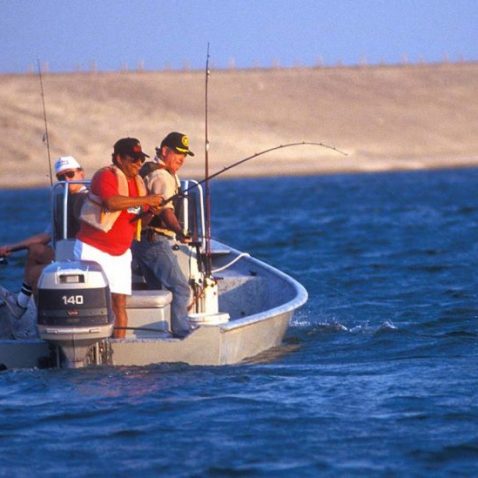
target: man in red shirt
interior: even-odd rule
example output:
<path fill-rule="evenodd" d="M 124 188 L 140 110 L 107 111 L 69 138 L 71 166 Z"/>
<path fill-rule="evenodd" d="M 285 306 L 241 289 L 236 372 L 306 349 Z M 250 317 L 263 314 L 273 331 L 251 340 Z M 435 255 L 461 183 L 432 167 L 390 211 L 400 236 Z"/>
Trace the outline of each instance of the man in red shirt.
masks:
<path fill-rule="evenodd" d="M 143 181 L 139 175 L 139 171 L 147 155 L 143 152 L 139 141 L 135 138 L 122 138 L 115 143 L 112 158 L 113 164 L 96 172 L 91 181 L 90 192 L 81 213 L 81 225 L 74 248 L 75 259 L 92 260 L 98 262 L 107 276 L 112 298 L 112 307 L 116 316 L 114 338 L 124 338 L 128 321 L 126 310 L 126 295 L 131 295 L 131 254 L 130 247 L 136 232 L 141 226 L 141 221 L 135 221 L 142 208 L 158 208 L 163 200 L 162 196 L 154 194 L 147 195 Z"/>

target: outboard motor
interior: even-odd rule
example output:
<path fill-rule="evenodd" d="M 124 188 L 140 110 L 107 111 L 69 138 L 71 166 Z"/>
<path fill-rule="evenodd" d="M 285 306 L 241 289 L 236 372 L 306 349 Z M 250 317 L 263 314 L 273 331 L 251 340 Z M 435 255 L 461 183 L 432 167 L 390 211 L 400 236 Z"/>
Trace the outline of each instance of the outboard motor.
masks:
<path fill-rule="evenodd" d="M 67 261 L 63 262 L 54 262 L 46 267 L 41 274 L 38 285 L 38 329 L 41 338 L 60 347 L 66 359 L 66 367 L 73 368 L 79 368 L 85 366 L 85 359 L 91 346 L 103 339 L 111 336 L 113 330 L 114 316 L 111 305 L 111 298 L 107 279 L 100 265 L 92 261 Z"/>

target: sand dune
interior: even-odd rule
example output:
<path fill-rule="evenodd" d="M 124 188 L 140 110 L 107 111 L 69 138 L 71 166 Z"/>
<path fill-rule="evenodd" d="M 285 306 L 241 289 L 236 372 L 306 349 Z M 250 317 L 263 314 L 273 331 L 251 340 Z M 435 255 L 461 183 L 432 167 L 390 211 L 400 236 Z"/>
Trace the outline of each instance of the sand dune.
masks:
<path fill-rule="evenodd" d="M 210 171 L 214 172 L 225 166 L 262 150 L 281 144 L 300 141 L 315 141 L 333 145 L 349 154 L 345 157 L 325 148 L 306 146 L 282 149 L 250 161 L 226 174 L 240 176 L 302 174 L 473 166 L 478 165 L 478 63 L 432 65 L 212 71 L 209 84 L 209 105 Z M 189 134 L 196 157 L 188 160 L 182 176 L 204 177 L 204 72 L 129 72 L 125 73 L 97 73 L 45 74 L 43 78 L 52 163 L 58 155 L 72 154 L 84 165 L 88 175 L 109 162 L 113 143 L 122 136 L 137 136 L 146 152 L 154 155 L 154 148 L 168 131 L 177 130 Z M 49 184 L 47 149 L 43 142 L 44 126 L 39 79 L 37 75 L 1 75 L 0 80 L 2 171 L 0 177 L 0 188 Z"/>

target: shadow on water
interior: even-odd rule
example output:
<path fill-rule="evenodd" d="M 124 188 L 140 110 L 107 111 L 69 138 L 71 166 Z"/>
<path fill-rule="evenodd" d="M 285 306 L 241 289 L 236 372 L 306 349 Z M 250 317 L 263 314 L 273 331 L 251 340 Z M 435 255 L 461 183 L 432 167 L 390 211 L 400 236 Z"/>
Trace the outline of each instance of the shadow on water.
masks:
<path fill-rule="evenodd" d="M 284 359 L 290 354 L 295 352 L 299 350 L 301 346 L 297 339 L 286 338 L 284 343 L 276 347 L 270 349 L 253 357 L 246 359 L 240 363 L 245 364 L 250 364 L 271 363 L 280 360 Z"/>

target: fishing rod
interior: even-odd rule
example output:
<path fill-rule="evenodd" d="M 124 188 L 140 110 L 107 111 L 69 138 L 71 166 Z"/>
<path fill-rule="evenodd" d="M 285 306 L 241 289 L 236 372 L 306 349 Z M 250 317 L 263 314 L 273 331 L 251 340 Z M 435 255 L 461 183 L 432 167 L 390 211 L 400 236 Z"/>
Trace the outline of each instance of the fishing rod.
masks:
<path fill-rule="evenodd" d="M 48 157 L 49 171 L 50 185 L 52 186 L 53 184 L 51 158 L 49 142 L 49 138 L 47 121 L 45 101 L 43 84 L 41 68 L 40 64 L 40 60 L 38 58 L 38 69 L 41 91 L 41 95 L 43 111 L 43 117 L 44 121 L 45 131 L 43 138 L 43 142 L 46 143 Z"/>
<path fill-rule="evenodd" d="M 42 103 L 44 124 L 45 128 L 45 132 L 42 139 L 44 143 L 46 143 L 48 158 L 49 170 L 50 186 L 54 185 L 53 184 L 51 158 L 49 142 L 49 138 L 47 120 L 44 93 L 42 74 L 40 61 L 41 60 L 37 59 L 38 71 L 40 86 Z M 8 253 L 15 252 L 29 248 L 26 246 L 18 246 L 10 249 Z M 8 261 L 6 256 L 0 256 L 0 265 L 7 265 Z"/>
<path fill-rule="evenodd" d="M 209 41 L 207 47 L 207 53 L 205 71 L 205 177 L 204 181 L 205 185 L 205 234 L 205 267 L 207 276 L 211 276 L 212 265 L 211 256 L 211 204 L 210 200 L 209 173 L 209 148 L 208 125 L 208 88 L 210 72 L 209 67 L 209 60 L 210 56 L 209 51 Z"/>
<path fill-rule="evenodd" d="M 348 153 L 342 151 L 335 147 L 319 142 L 309 142 L 304 141 L 300 142 L 290 143 L 280 145 L 266 149 L 233 163 L 194 184 L 188 188 L 164 200 L 162 206 L 177 198 L 185 195 L 186 193 L 204 183 L 209 181 L 222 174 L 250 160 L 257 158 L 257 157 L 277 150 L 286 148 L 306 145 L 317 146 L 332 150 L 344 156 L 348 156 Z"/>
<path fill-rule="evenodd" d="M 21 250 L 28 249 L 28 247 L 26 246 L 17 246 L 9 249 L 8 254 L 13 253 L 11 252 L 16 252 Z M 5 255 L 6 256 L 1 255 L 0 258 L 0 265 L 7 265 L 8 263 L 7 256 Z"/>

